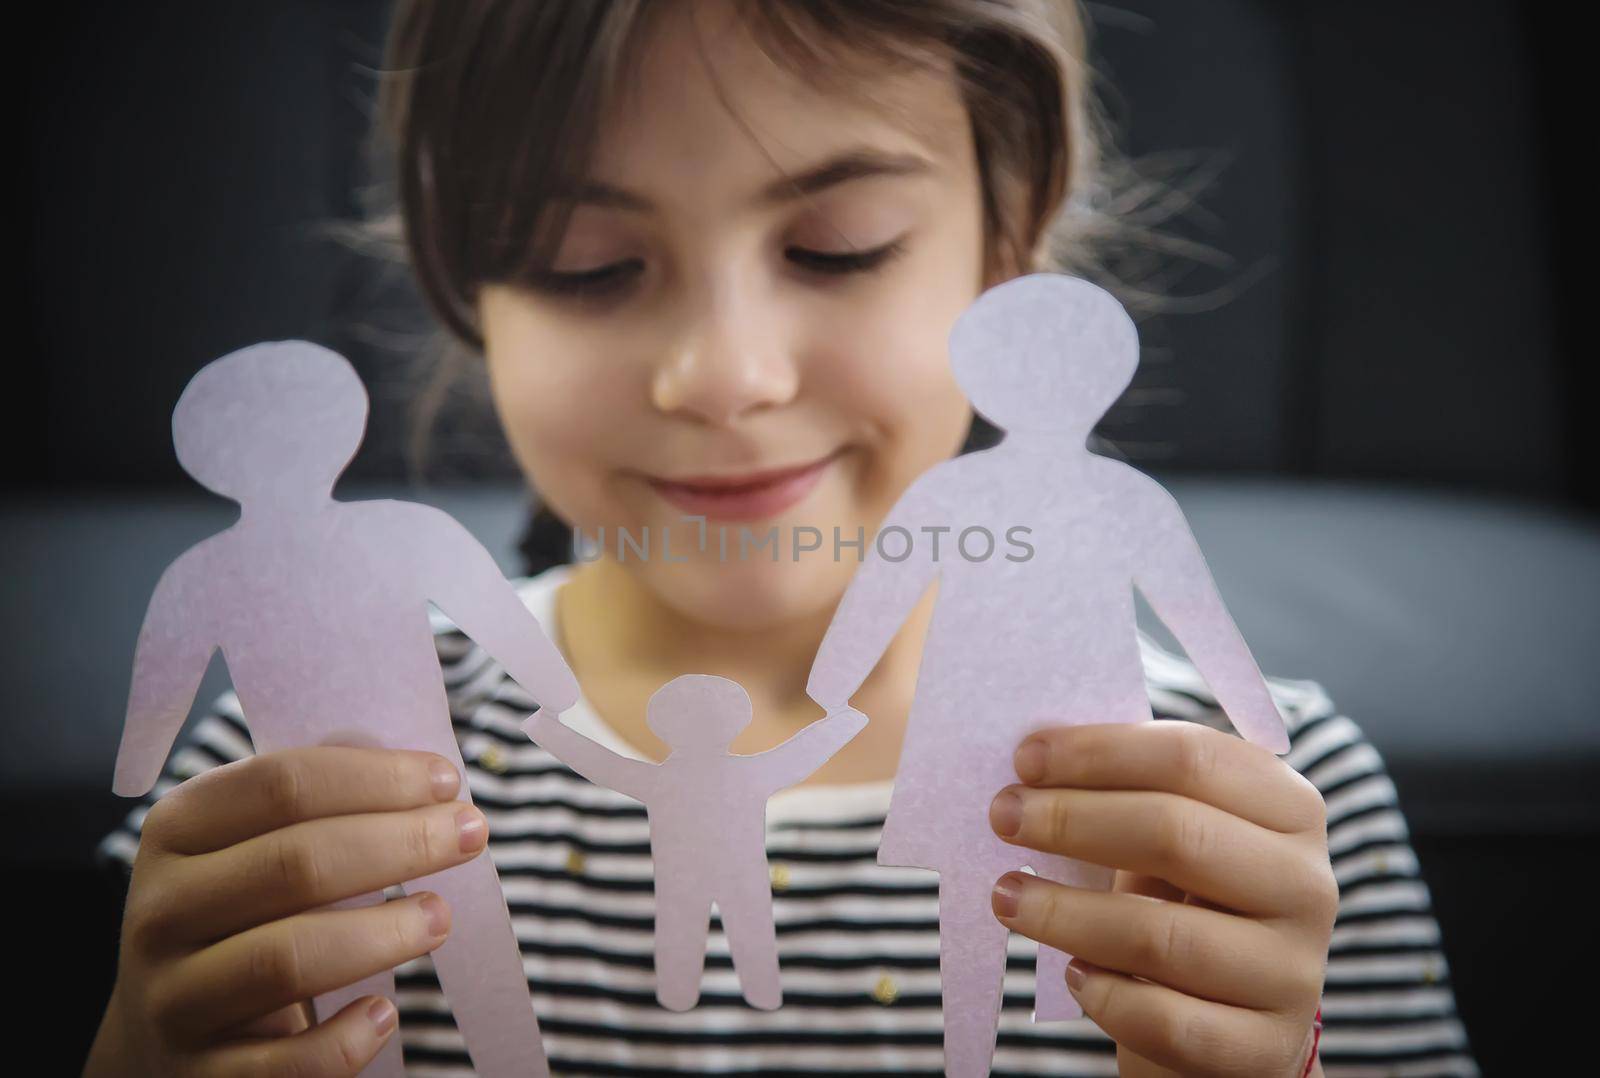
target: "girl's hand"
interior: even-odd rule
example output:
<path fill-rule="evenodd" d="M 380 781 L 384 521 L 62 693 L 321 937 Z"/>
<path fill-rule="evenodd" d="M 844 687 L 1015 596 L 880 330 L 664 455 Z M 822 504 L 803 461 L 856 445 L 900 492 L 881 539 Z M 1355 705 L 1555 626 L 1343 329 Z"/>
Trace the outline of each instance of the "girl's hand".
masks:
<path fill-rule="evenodd" d="M 125 910 L 117 981 L 85 1075 L 218 1076 L 288 1074 L 308 1077 L 356 1075 L 397 1028 L 394 1002 L 374 996 L 357 1000 L 320 1026 L 308 1022 L 306 1001 L 435 950 L 447 937 L 451 913 L 441 897 L 427 893 L 365 907 L 331 910 L 324 907 L 466 862 L 483 851 L 487 822 L 478 810 L 456 799 L 460 777 L 452 763 L 431 753 L 324 747 L 265 754 L 217 768 L 185 782 L 154 804 L 145 820 Z"/>
<path fill-rule="evenodd" d="M 1070 887 L 1016 872 L 998 880 L 992 901 L 996 915 L 1008 927 L 1076 957 L 1068 968 L 1069 987 L 1087 1015 L 1117 1042 L 1120 1074 L 1243 1075 L 1300 1078 L 1309 1055 L 1339 894 L 1327 851 L 1325 803 L 1313 785 L 1282 761 L 1257 746 L 1192 722 L 1160 722 L 1055 728 L 1029 737 L 1017 750 L 1014 766 L 1023 784 L 1002 790 L 991 806 L 991 825 L 1007 842 L 1118 869 L 1112 893 Z"/>

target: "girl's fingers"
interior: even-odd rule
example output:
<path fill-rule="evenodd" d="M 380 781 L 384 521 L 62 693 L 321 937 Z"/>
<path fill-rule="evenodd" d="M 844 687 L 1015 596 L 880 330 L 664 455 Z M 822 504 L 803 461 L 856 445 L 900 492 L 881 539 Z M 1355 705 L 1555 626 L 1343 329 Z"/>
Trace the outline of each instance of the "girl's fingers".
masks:
<path fill-rule="evenodd" d="M 1151 1062 L 1187 1076 L 1273 1075 L 1297 1073 L 1310 1042 L 1299 1035 L 1292 1019 L 1190 997 L 1168 987 L 1074 960 L 1068 967 L 1068 985 L 1086 1015 L 1122 1047 Z M 1309 1036 L 1310 1015 L 1304 1025 Z"/>
<path fill-rule="evenodd" d="M 1212 910 L 1130 894 L 1120 894 L 1069 887 L 1022 873 L 1008 873 L 997 882 L 992 901 L 996 916 L 1005 926 L 1047 945 L 1099 966 L 1154 981 L 1191 995 L 1245 1007 L 1271 1008 L 1285 1000 L 1315 996 L 1316 987 L 1307 984 L 1299 968 L 1310 965 L 1320 973 L 1320 964 L 1287 961 L 1282 936 L 1257 922 Z"/>
<path fill-rule="evenodd" d="M 1178 720 L 1161 720 L 1153 722 L 1052 727 L 1029 736 L 1017 749 L 1014 762 L 1018 777 L 1028 786 L 1165 791 L 1205 803 L 1269 829 L 1289 833 L 1324 830 L 1326 809 L 1317 788 L 1282 760 L 1256 745 L 1197 723 Z"/>
<path fill-rule="evenodd" d="M 369 996 L 354 1001 L 326 1022 L 295 1036 L 236 1042 L 209 1053 L 207 1073 L 222 1078 L 255 1078 L 263 1074 L 294 1075 L 298 1078 L 353 1078 L 372 1060 L 397 1027 L 397 1012 L 393 1002 L 383 997 Z"/>
<path fill-rule="evenodd" d="M 303 1002 L 289 1005 L 253 1021 L 248 1022 L 237 1031 L 238 1036 L 245 1038 L 273 1038 L 289 1036 L 305 1031 L 316 1024 L 310 1003 Z"/>
<path fill-rule="evenodd" d="M 268 753 L 223 765 L 186 780 L 153 805 L 142 829 L 142 838 L 164 851 L 187 855 L 211 852 L 295 823 L 342 814 L 400 811 L 454 799 L 459 791 L 460 775 L 453 763 L 438 754 L 382 749 L 323 746 Z"/>
<path fill-rule="evenodd" d="M 194 1040 L 233 1028 L 298 1001 L 311 999 L 435 950 L 449 934 L 450 910 L 440 896 L 427 893 L 356 909 L 314 911 L 251 929 L 180 960 L 170 975 L 171 988 L 155 993 L 149 1004 L 159 1025 Z"/>
<path fill-rule="evenodd" d="M 212 853 L 177 861 L 153 884 L 152 913 L 144 920 L 148 936 L 171 942 L 209 942 L 267 922 L 416 879 L 470 860 L 482 851 L 488 838 L 487 822 L 480 810 L 462 801 L 453 801 L 411 811 L 329 817 L 289 826 Z M 175 901 L 162 901 L 164 894 L 207 896 L 187 908 Z"/>
<path fill-rule="evenodd" d="M 1184 1078 L 1177 1072 L 1160 1066 L 1119 1045 L 1116 1052 L 1117 1073 L 1119 1078 Z"/>
<path fill-rule="evenodd" d="M 1181 903 L 1186 899 L 1186 892 L 1157 877 L 1122 871 L 1117 871 L 1111 890 L 1115 892 L 1141 895 Z"/>
<path fill-rule="evenodd" d="M 1266 915 L 1293 915 L 1321 908 L 1337 895 L 1323 845 L 1271 831 L 1205 803 L 1165 792 L 1016 787 L 1004 789 L 991 805 L 991 823 L 997 834 L 1014 844 L 1162 879 L 1183 890 L 1230 909 Z"/>

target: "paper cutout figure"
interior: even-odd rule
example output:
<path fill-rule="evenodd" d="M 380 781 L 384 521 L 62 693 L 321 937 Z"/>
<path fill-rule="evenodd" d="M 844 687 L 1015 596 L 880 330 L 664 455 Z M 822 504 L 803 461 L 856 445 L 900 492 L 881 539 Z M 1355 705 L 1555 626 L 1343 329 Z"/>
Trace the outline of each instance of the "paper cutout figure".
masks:
<path fill-rule="evenodd" d="M 765 838 L 765 808 L 771 795 L 813 773 L 866 725 L 866 716 L 850 708 L 837 709 L 772 749 L 752 755 L 730 754 L 727 747 L 753 718 L 749 695 L 737 682 L 711 675 L 681 675 L 657 690 L 647 702 L 646 723 L 671 749 L 659 764 L 621 756 L 562 724 L 556 716 L 541 711 L 523 725 L 532 738 L 581 776 L 646 804 L 655 874 L 656 909 L 654 939 L 658 1002 L 672 1011 L 689 1010 L 699 1001 L 711 904 L 717 904 L 744 999 L 753 1006 L 767 1011 L 781 1006 L 782 998 Z"/>
<path fill-rule="evenodd" d="M 221 647 L 257 752 L 323 744 L 367 745 L 436 752 L 462 771 L 460 800 L 471 800 L 452 725 L 426 604 L 432 600 L 549 710 L 564 710 L 579 698 L 577 680 L 484 548 L 450 516 L 436 509 L 400 501 L 335 502 L 330 491 L 362 440 L 369 402 L 359 378 L 343 357 L 305 341 L 256 344 L 213 361 L 192 379 L 173 412 L 173 436 L 180 464 L 200 484 L 242 506 L 238 523 L 188 549 L 160 577 L 140 634 L 114 789 L 123 796 L 139 796 L 153 787 L 214 650 Z M 452 907 L 452 934 L 431 956 L 479 1075 L 547 1075 L 548 1070 L 516 939 L 494 865 L 486 853 L 463 865 L 404 884 L 406 891 L 433 890 Z M 394 975 L 386 973 L 315 1001 L 321 1019 L 368 992 L 394 997 Z M 399 1036 L 393 1036 L 364 1075 L 403 1075 Z M 383 901 L 376 892 L 338 905 L 359 906 Z"/>
<path fill-rule="evenodd" d="M 949 340 L 953 372 L 976 409 L 1008 434 L 998 447 L 942 462 L 916 479 L 894 506 L 843 598 L 816 657 L 807 692 L 829 711 L 843 707 L 871 672 L 908 614 L 936 578 L 938 590 L 879 856 L 880 864 L 930 868 L 940 873 L 941 969 L 947 1075 L 986 1075 L 994 1053 L 1008 933 L 991 912 L 990 889 L 1003 872 L 1029 867 L 1041 876 L 1077 886 L 1108 887 L 1113 871 L 1012 846 L 992 833 L 987 808 L 1001 788 L 1016 781 L 1013 753 L 1026 734 L 1053 725 L 1152 720 L 1135 627 L 1134 584 L 1179 638 L 1236 727 L 1249 739 L 1280 753 L 1288 749 L 1287 735 L 1261 674 L 1223 605 L 1180 508 L 1158 483 L 1127 465 L 1087 451 L 1090 430 L 1130 382 L 1138 361 L 1137 330 L 1108 293 L 1084 281 L 1052 273 L 1015 278 L 984 293 L 958 319 Z M 1081 1015 L 1064 984 L 1066 955 L 1041 947 L 1035 989 L 1036 1021 Z"/>

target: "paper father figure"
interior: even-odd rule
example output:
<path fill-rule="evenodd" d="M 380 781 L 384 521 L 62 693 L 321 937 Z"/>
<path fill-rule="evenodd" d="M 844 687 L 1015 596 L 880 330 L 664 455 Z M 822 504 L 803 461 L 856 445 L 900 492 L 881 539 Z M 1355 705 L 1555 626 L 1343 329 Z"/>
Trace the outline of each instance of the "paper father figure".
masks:
<path fill-rule="evenodd" d="M 1051 725 L 1146 721 L 1152 718 L 1136 634 L 1133 584 L 1175 632 L 1240 733 L 1278 753 L 1288 749 L 1285 728 L 1253 659 L 1222 603 L 1177 503 L 1158 483 L 1130 467 L 1086 450 L 1091 429 L 1129 383 L 1138 361 L 1137 331 L 1119 303 L 1089 282 L 1050 273 L 1016 278 L 985 293 L 957 320 L 949 341 L 954 376 L 977 410 L 1007 433 L 1000 446 L 940 463 L 915 480 L 892 510 L 837 609 L 813 666 L 807 692 L 829 711 L 847 705 L 929 584 L 938 578 L 937 597 L 879 855 L 880 864 L 930 868 L 940 873 L 941 970 L 947 1075 L 986 1075 L 994 1052 L 1008 934 L 990 910 L 991 886 L 1005 872 L 1028 866 L 1043 877 L 1079 886 L 1109 886 L 1112 871 L 1007 845 L 990 830 L 987 808 L 1001 788 L 1016 781 L 1012 755 L 1026 734 Z M 1081 1015 L 1064 984 L 1065 955 L 1041 947 L 1035 992 L 1037 1020 Z"/>
<path fill-rule="evenodd" d="M 850 708 L 838 709 L 771 750 L 751 755 L 729 754 L 728 745 L 752 720 L 752 705 L 746 692 L 737 682 L 711 675 L 683 675 L 660 687 L 647 701 L 646 724 L 671 748 L 660 764 L 623 757 L 565 726 L 555 715 L 542 711 L 524 724 L 529 736 L 583 777 L 644 803 L 648 811 L 655 880 L 655 958 L 658 1001 L 676 1011 L 691 1009 L 699 998 L 711 904 L 717 904 L 744 997 L 752 1006 L 770 1011 L 782 1003 L 765 835 L 765 808 L 770 795 L 809 776 L 863 728 L 867 717 Z"/>
<path fill-rule="evenodd" d="M 195 480 L 241 506 L 239 522 L 189 549 L 166 570 L 156 587 L 137 644 L 129 706 L 116 768 L 115 791 L 138 797 L 153 787 L 214 649 L 222 649 L 257 753 L 325 743 L 437 752 L 462 770 L 461 799 L 470 800 L 429 623 L 427 603 L 433 601 L 550 711 L 570 707 L 579 696 L 575 678 L 485 549 L 445 512 L 401 501 L 336 502 L 330 489 L 360 445 L 368 400 L 357 374 L 341 356 L 311 343 L 290 341 L 259 344 L 217 359 L 194 376 L 175 409 L 172 428 L 179 462 Z M 549 1073 L 518 949 L 494 864 L 482 855 L 463 865 L 404 885 L 439 893 L 452 908 L 452 931 L 432 959 L 479 1074 L 505 1076 Z M 393 975 L 386 973 L 315 1002 L 322 1018 L 365 993 L 394 994 Z M 400 1037 L 394 1036 L 364 1074 L 401 1075 Z M 340 904 L 353 907 L 383 901 L 376 892 Z"/>

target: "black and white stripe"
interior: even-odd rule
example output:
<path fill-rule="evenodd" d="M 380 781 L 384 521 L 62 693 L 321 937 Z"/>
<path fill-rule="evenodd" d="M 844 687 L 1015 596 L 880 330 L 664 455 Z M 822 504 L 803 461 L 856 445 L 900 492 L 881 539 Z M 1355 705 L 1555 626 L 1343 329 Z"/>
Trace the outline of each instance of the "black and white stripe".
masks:
<path fill-rule="evenodd" d="M 440 622 L 439 651 L 474 799 L 490 819 L 490 851 L 501 876 L 553 1068 L 570 1075 L 940 1075 L 942 1061 L 935 876 L 920 870 L 878 866 L 875 853 L 887 803 L 887 784 L 828 792 L 802 787 L 780 794 L 769 809 L 768 836 L 785 1003 L 777 1012 L 756 1011 L 743 1003 L 719 923 L 713 919 L 701 1002 L 689 1013 L 668 1012 L 655 1003 L 651 942 L 653 896 L 647 822 L 640 804 L 581 779 L 525 737 L 519 725 L 534 704 L 472 643 Z M 1312 682 L 1273 680 L 1270 687 L 1291 728 L 1288 762 L 1320 788 L 1328 805 L 1330 849 L 1342 896 L 1327 969 L 1322 1058 L 1329 1075 L 1476 1075 L 1457 1015 L 1430 902 L 1383 762 L 1358 728 Z M 1012 936 L 994 1075 L 1115 1075 L 1112 1043 L 1089 1021 L 1032 1024 L 1033 944 Z M 397 988 L 409 1074 L 470 1075 L 469 1061 L 426 959 L 400 969 Z M 101 846 L 106 857 L 131 864 L 147 806 L 177 782 L 252 751 L 236 698 L 228 693 L 172 758 L 157 788 Z M 1222 725 L 1213 697 L 1191 665 L 1147 644 L 1144 658 L 1156 715 Z M 554 594 L 568 568 L 558 567 L 523 584 L 524 598 L 548 630 L 553 628 Z"/>

